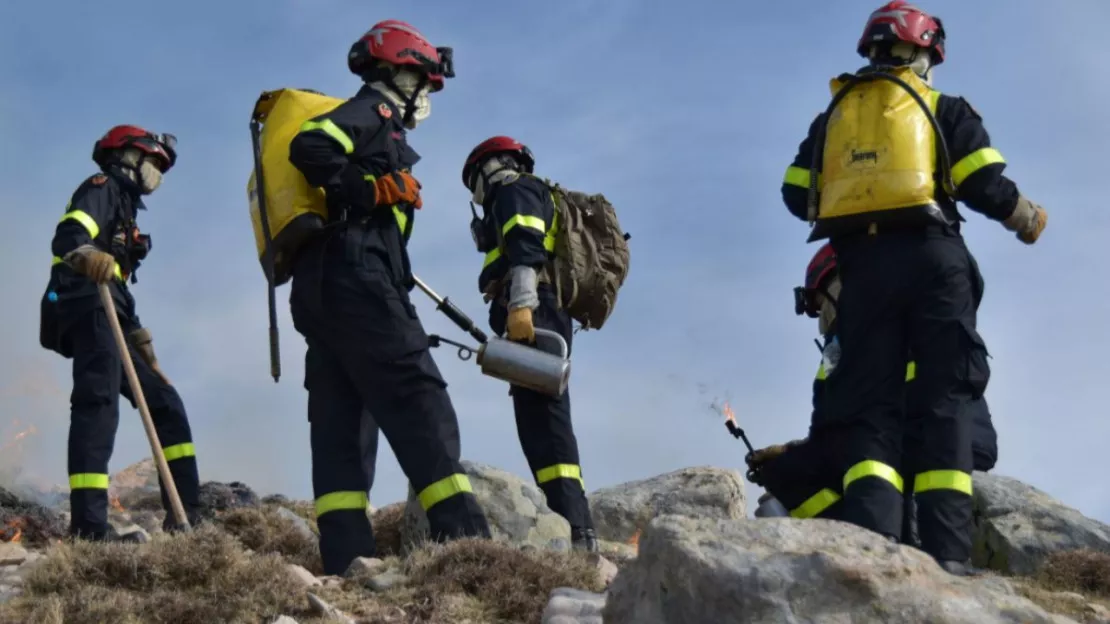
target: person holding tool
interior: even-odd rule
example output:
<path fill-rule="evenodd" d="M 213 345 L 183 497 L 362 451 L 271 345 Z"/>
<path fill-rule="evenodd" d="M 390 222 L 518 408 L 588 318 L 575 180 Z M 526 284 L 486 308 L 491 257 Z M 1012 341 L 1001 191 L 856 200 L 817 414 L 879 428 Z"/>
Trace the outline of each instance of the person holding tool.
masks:
<path fill-rule="evenodd" d="M 182 399 L 161 368 L 153 349 L 151 331 L 140 324 L 134 299 L 126 281 L 136 282 L 136 271 L 151 249 L 151 236 L 140 233 L 136 220 L 140 210 L 146 209 L 141 197 L 153 193 L 176 161 L 176 138 L 169 134 L 155 134 L 133 125 L 116 125 L 95 143 L 92 158 L 101 169 L 78 186 L 57 226 L 51 243 L 54 257 L 49 281 L 40 305 L 40 346 L 73 360 L 73 379 L 68 454 L 71 512 L 70 534 L 75 538 L 97 541 L 141 541 L 141 533 L 118 535 L 107 520 L 110 459 L 119 422 L 119 394 L 146 413 L 145 397 L 160 449 L 172 477 L 170 485 L 160 476 L 166 531 L 187 528 L 176 521 L 171 500 L 179 498 L 190 526 L 199 522 L 199 478 L 191 430 Z M 113 331 L 114 319 L 119 324 L 141 393 L 121 380 L 126 363 Z M 110 295 L 103 302 L 97 293 L 102 286 Z"/>
<path fill-rule="evenodd" d="M 375 556 L 375 540 L 367 515 L 368 479 L 360 446 L 360 425 L 365 408 L 387 439 L 427 515 L 433 540 L 490 536 L 490 528 L 460 462 L 461 447 L 458 420 L 442 376 L 429 350 L 431 343 L 408 296 L 414 282 L 406 246 L 412 232 L 416 211 L 423 206 L 419 183 L 410 170 L 420 158 L 406 141 L 406 133 L 428 118 L 431 107 L 429 94 L 442 90 L 446 79 L 454 76 L 450 48 L 435 47 L 410 24 L 389 19 L 376 24 L 351 46 L 347 68 L 365 83 L 355 96 L 304 123 L 289 145 L 288 159 L 310 185 L 326 192 L 327 224 L 299 248 L 293 260 L 290 302 L 294 326 L 307 342 L 305 376 L 311 437 L 313 486 L 324 574 L 341 575 L 355 558 Z"/>
<path fill-rule="evenodd" d="M 489 323 L 494 332 L 516 342 L 536 343 L 536 327 L 554 331 L 564 338 L 569 356 L 573 336 L 572 317 L 559 304 L 551 283 L 539 281 L 540 273 L 555 253 L 556 203 L 548 186 L 533 175 L 534 159 L 528 147 L 509 137 L 495 136 L 479 144 L 468 155 L 462 173 L 463 184 L 472 192 L 473 203 L 482 206 L 482 217 L 475 215 L 470 228 L 477 248 L 487 255 L 477 285 L 490 301 Z M 568 521 L 572 531 L 572 545 L 579 550 L 597 551 L 598 543 L 587 500 L 571 414 L 569 390 L 556 398 L 515 384 L 510 387 L 519 439 L 535 480 L 545 494 L 549 507 Z"/>
<path fill-rule="evenodd" d="M 752 451 L 747 458 L 748 465 L 771 495 L 782 502 L 791 516 L 801 518 L 814 517 L 835 518 L 842 492 L 835 478 L 828 478 L 829 430 L 837 425 L 827 421 L 823 401 L 827 376 L 837 366 L 837 300 L 841 287 L 835 252 L 828 243 L 821 246 L 807 265 L 804 286 L 795 288 L 795 313 L 817 319 L 821 339 L 822 359 L 813 383 L 812 417 L 808 436 L 803 440 Z M 997 436 L 985 396 L 973 401 L 970 412 L 973 422 L 971 442 L 974 470 L 986 472 L 993 468 L 997 460 Z M 919 547 L 916 525 L 916 509 L 913 490 L 903 492 L 903 522 L 901 542 Z M 909 422 L 918 425 L 916 402 L 920 400 L 916 390 L 917 364 L 911 359 L 906 366 L 905 402 Z M 976 308 L 982 300 L 983 282 L 972 257 L 974 276 L 973 292 Z M 911 426 L 906 433 L 908 446 L 917 434 Z M 904 466 L 903 471 L 912 473 L 912 468 Z"/>

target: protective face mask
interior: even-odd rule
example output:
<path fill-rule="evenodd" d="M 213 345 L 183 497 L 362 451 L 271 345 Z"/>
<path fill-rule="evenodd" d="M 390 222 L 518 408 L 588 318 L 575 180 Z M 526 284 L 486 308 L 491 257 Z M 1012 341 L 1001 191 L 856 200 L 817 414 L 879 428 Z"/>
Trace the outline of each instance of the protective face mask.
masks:
<path fill-rule="evenodd" d="M 478 174 L 478 179 L 472 194 L 472 199 L 475 204 L 482 205 L 488 191 L 495 184 L 499 183 L 512 175 L 516 174 L 516 171 L 509 167 L 503 162 L 495 157 L 483 164 Z"/>
<path fill-rule="evenodd" d="M 406 70 L 400 70 L 393 80 L 399 92 L 395 91 L 383 82 L 370 83 L 370 87 L 381 93 L 396 105 L 402 112 L 407 113 L 409 99 L 416 93 L 413 103 L 414 110 L 410 118 L 405 124 L 406 128 L 413 129 L 430 116 L 431 108 L 430 93 L 431 85 L 425 84 L 417 93 L 416 89 L 421 80 L 419 74 Z"/>
<path fill-rule="evenodd" d="M 827 334 L 830 328 L 832 328 L 836 318 L 836 306 L 834 302 L 839 299 L 841 288 L 841 283 L 838 278 L 834 278 L 828 285 L 827 290 L 828 296 L 820 295 L 821 299 L 821 309 L 818 321 L 819 323 L 819 332 L 823 335 Z"/>
<path fill-rule="evenodd" d="M 902 43 L 894 44 L 891 49 L 892 55 L 908 62 L 908 66 L 924 81 L 931 86 L 932 84 L 932 66 L 930 54 L 924 49 L 909 43 Z"/>
<path fill-rule="evenodd" d="M 151 194 L 159 187 L 162 181 L 163 174 L 151 158 L 144 158 L 142 151 L 132 148 L 127 148 L 120 159 L 126 167 L 125 171 L 132 181 L 138 183 L 143 194 Z"/>

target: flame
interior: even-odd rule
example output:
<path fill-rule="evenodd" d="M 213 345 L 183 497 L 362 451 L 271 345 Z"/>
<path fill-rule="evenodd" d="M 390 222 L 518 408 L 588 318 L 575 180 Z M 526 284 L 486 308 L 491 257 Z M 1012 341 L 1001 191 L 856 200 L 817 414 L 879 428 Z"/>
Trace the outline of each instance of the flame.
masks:
<path fill-rule="evenodd" d="M 736 425 L 736 417 L 734 412 L 728 402 L 725 402 L 721 409 L 721 413 L 725 416 L 726 422 L 731 422 Z"/>
<path fill-rule="evenodd" d="M 637 529 L 635 533 L 632 536 L 627 542 L 627 544 L 632 546 L 638 549 L 639 545 L 640 538 L 642 531 L 641 529 Z"/>
<path fill-rule="evenodd" d="M 38 432 L 37 428 L 32 424 L 27 425 L 24 429 L 22 422 L 17 418 L 12 420 L 11 427 L 18 430 L 13 436 L 0 447 L 0 451 L 16 451 L 20 450 L 22 440 L 31 435 L 36 435 Z"/>
<path fill-rule="evenodd" d="M 20 543 L 22 540 L 24 521 L 22 518 L 16 518 L 8 521 L 3 530 L 0 530 L 0 541 L 12 543 Z"/>
<path fill-rule="evenodd" d="M 118 495 L 111 495 L 109 498 L 109 503 L 112 508 L 119 512 L 126 513 L 126 509 L 121 505 Z"/>

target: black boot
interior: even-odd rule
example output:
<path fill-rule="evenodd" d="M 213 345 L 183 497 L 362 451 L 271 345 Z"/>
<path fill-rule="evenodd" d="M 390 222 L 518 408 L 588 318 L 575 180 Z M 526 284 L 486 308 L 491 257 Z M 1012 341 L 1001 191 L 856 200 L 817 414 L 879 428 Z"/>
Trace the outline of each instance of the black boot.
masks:
<path fill-rule="evenodd" d="M 171 534 L 179 533 L 184 531 L 184 527 L 177 523 L 173 511 L 168 511 L 164 519 L 162 527 L 164 532 Z M 195 529 L 204 522 L 204 519 L 198 511 L 187 509 L 186 514 L 187 519 L 191 528 Z"/>
<path fill-rule="evenodd" d="M 599 545 L 596 532 L 593 528 L 577 527 L 572 527 L 571 535 L 572 539 L 572 549 L 587 552 L 599 552 Z"/>
<path fill-rule="evenodd" d="M 93 542 L 143 544 L 149 541 L 146 535 L 141 531 L 136 531 L 120 534 L 114 527 L 108 526 L 109 527 L 92 530 L 71 530 L 70 535 L 71 539 Z"/>
<path fill-rule="evenodd" d="M 938 563 L 942 569 L 955 576 L 966 577 L 979 576 L 983 574 L 983 570 L 973 567 L 969 561 L 943 560 L 939 560 Z"/>

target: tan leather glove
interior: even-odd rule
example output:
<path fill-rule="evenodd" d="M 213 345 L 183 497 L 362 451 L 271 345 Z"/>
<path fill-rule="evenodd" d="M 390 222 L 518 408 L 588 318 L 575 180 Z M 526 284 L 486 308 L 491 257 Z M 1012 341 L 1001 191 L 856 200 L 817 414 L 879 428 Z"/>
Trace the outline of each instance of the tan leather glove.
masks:
<path fill-rule="evenodd" d="M 112 255 L 102 251 L 91 245 L 82 245 L 65 256 L 64 261 L 76 271 L 85 275 L 98 284 L 105 284 L 110 282 L 114 277 L 116 262 Z"/>
<path fill-rule="evenodd" d="M 128 336 L 129 341 L 140 355 L 145 363 L 168 385 L 172 385 L 169 379 L 160 368 L 153 348 L 152 339 L 152 335 L 149 329 L 145 328 L 140 328 L 131 332 Z"/>
<path fill-rule="evenodd" d="M 399 203 L 406 203 L 411 204 L 418 209 L 422 207 L 422 199 L 420 195 L 421 185 L 408 171 L 399 171 L 380 177 L 374 182 L 375 196 L 375 204 L 380 205 L 391 205 Z"/>
<path fill-rule="evenodd" d="M 1029 200 L 1023 196 L 1019 196 L 1018 202 L 1011 216 L 1003 222 L 1004 227 L 1010 231 L 1016 232 L 1016 237 L 1022 242 L 1030 245 L 1036 242 L 1047 225 L 1047 213 L 1043 207 Z"/>
<path fill-rule="evenodd" d="M 511 309 L 508 314 L 507 325 L 507 329 L 508 339 L 516 341 L 523 340 L 531 343 L 535 341 L 535 331 L 533 321 L 533 316 L 531 308 L 525 307 Z"/>

